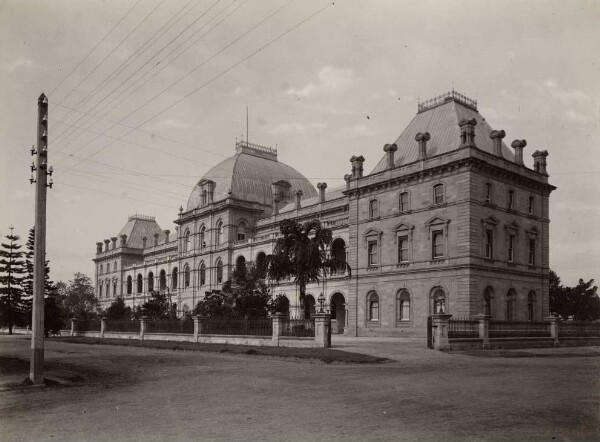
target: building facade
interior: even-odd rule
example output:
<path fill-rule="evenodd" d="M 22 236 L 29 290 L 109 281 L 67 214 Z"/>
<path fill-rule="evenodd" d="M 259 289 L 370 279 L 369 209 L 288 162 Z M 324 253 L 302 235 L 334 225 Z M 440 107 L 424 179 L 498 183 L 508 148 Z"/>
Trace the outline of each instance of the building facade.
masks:
<path fill-rule="evenodd" d="M 477 102 L 453 91 L 420 104 L 416 115 L 394 143 L 384 145 L 384 155 L 370 174 L 363 173 L 363 156 L 352 156 L 350 173 L 344 176 L 345 186 L 333 189 L 320 182 L 316 189 L 302 174 L 277 160 L 277 150 L 244 142 L 236 143 L 235 154 L 212 168 L 195 186 L 184 210 L 181 206 L 174 231 L 162 230 L 152 217 L 132 215 L 118 235 L 97 243 L 95 259 L 97 295 L 104 309 L 119 295 L 131 306 L 143 303 L 154 289 L 166 292 L 181 314 L 190 312 L 208 291 L 220 289 L 237 265 L 252 265 L 264 272 L 265 258 L 272 252 L 282 219 L 293 218 L 300 222 L 317 219 L 335 234 L 329 253 L 348 263 L 352 273 L 341 270 L 327 278 L 324 284 L 308 286 L 306 308 L 301 308 L 295 285 L 290 280 L 271 285 L 273 295 L 284 294 L 290 302 L 290 316 L 308 316 L 321 292 L 332 315 L 334 332 L 357 336 L 407 336 L 424 335 L 428 316 L 442 311 L 462 318 L 485 312 L 498 320 L 520 321 L 544 319 L 549 314 L 549 196 L 554 187 L 549 184 L 546 167 L 547 151 L 534 151 L 532 169 L 522 161 L 526 140 L 513 140 L 510 148 L 504 143 L 505 131 L 493 130 L 477 110 Z"/>

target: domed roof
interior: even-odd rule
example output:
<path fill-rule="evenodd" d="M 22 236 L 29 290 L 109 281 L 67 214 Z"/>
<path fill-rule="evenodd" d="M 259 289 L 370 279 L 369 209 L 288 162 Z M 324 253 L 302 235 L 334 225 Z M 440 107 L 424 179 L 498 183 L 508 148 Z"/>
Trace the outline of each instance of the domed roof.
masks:
<path fill-rule="evenodd" d="M 303 193 L 302 199 L 317 196 L 316 188 L 301 173 L 289 166 L 277 160 L 277 150 L 245 142 L 237 142 L 235 155 L 226 159 L 209 170 L 195 187 L 188 200 L 187 210 L 192 210 L 200 206 L 202 189 L 200 182 L 211 181 L 215 183 L 213 198 L 214 203 L 229 197 L 241 200 L 255 202 L 271 206 L 272 202 L 272 184 L 283 180 L 291 186 L 290 191 L 293 196 L 300 189 Z"/>

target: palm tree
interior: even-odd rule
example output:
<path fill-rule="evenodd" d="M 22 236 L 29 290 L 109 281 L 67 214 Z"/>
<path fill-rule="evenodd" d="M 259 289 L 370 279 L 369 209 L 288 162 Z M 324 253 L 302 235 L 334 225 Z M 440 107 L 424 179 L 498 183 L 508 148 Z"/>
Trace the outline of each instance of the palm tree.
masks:
<path fill-rule="evenodd" d="M 271 279 L 278 282 L 283 279 L 293 277 L 299 291 L 299 300 L 303 308 L 307 284 L 313 282 L 319 283 L 320 279 L 340 267 L 341 263 L 334 258 L 328 257 L 326 251 L 332 241 L 333 235 L 330 229 L 322 227 L 320 221 L 314 220 L 301 224 L 293 220 L 288 219 L 281 221 L 280 230 L 282 237 L 277 239 L 273 253 L 269 258 L 268 274 Z"/>

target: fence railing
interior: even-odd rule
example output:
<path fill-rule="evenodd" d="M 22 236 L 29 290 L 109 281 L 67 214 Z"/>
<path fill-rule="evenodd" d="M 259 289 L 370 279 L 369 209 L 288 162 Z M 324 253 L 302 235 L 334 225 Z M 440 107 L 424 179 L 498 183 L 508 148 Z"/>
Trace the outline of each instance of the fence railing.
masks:
<path fill-rule="evenodd" d="M 207 334 L 236 335 L 263 336 L 272 336 L 273 330 L 272 321 L 269 317 L 265 319 L 214 319 L 202 320 L 201 325 L 201 334 Z"/>
<path fill-rule="evenodd" d="M 583 321 L 579 322 L 570 321 L 558 322 L 558 337 L 600 337 L 600 322 Z"/>
<path fill-rule="evenodd" d="M 98 333 L 101 329 L 101 321 L 99 320 L 77 320 L 75 324 L 75 330 L 80 331 L 98 331 Z"/>
<path fill-rule="evenodd" d="M 489 328 L 489 338 L 516 337 L 551 337 L 550 328 L 550 322 L 537 322 L 523 321 L 519 322 L 515 321 L 490 321 Z"/>
<path fill-rule="evenodd" d="M 307 337 L 315 337 L 315 330 L 314 319 L 288 319 L 283 322 L 282 336 Z"/>
<path fill-rule="evenodd" d="M 105 320 L 105 332 L 123 332 L 140 333 L 140 320 Z"/>
<path fill-rule="evenodd" d="M 449 321 L 448 338 L 479 338 L 479 320 L 461 319 L 450 319 Z"/>
<path fill-rule="evenodd" d="M 194 334 L 194 325 L 192 320 L 176 320 L 161 320 L 147 321 L 146 326 L 145 333 L 165 333 L 188 334 Z"/>

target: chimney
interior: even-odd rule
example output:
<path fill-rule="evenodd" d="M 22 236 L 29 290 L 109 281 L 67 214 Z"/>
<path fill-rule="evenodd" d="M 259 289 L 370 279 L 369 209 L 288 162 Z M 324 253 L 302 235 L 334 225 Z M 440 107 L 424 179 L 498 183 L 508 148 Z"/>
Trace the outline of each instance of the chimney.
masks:
<path fill-rule="evenodd" d="M 169 241 L 170 230 L 164 230 L 165 235 L 166 239 L 165 237 L 165 243 L 168 243 Z"/>
<path fill-rule="evenodd" d="M 385 144 L 383 149 L 386 154 L 387 162 L 387 169 L 391 169 L 395 167 L 395 158 L 394 160 L 395 153 L 398 149 L 397 145 L 395 144 Z"/>
<path fill-rule="evenodd" d="M 112 248 L 113 250 L 116 249 L 117 237 L 111 237 L 112 244 Z"/>
<path fill-rule="evenodd" d="M 474 142 L 475 136 L 475 126 L 478 124 L 475 118 L 470 119 L 462 118 L 459 123 L 461 134 L 461 148 L 466 147 L 476 147 L 475 140 Z"/>
<path fill-rule="evenodd" d="M 344 177 L 344 179 L 346 183 L 346 190 L 349 190 L 350 188 L 350 180 L 352 179 L 352 175 L 350 174 L 345 174 Z"/>
<path fill-rule="evenodd" d="M 502 140 L 505 136 L 506 134 L 504 130 L 494 130 L 490 133 L 490 137 L 493 141 L 493 150 L 495 155 L 499 157 L 502 157 Z"/>
<path fill-rule="evenodd" d="M 318 191 L 319 189 L 320 203 L 324 203 L 326 202 L 325 195 L 325 190 L 327 187 L 327 183 L 323 182 L 324 183 L 318 183 L 317 185 Z"/>
<path fill-rule="evenodd" d="M 547 150 L 541 151 L 536 150 L 533 154 L 534 162 L 534 170 L 541 174 L 548 175 L 546 170 L 547 162 L 546 157 L 547 159 L 548 154 Z"/>
<path fill-rule="evenodd" d="M 96 253 L 101 253 L 103 248 L 103 243 L 101 242 L 97 242 L 96 245 L 97 246 Z"/>
<path fill-rule="evenodd" d="M 154 234 L 154 246 L 157 246 L 158 244 L 159 237 L 159 233 L 158 232 Z"/>
<path fill-rule="evenodd" d="M 273 199 L 273 214 L 276 215 L 279 213 L 279 203 L 280 201 L 278 196 L 275 196 Z"/>
<path fill-rule="evenodd" d="M 523 165 L 523 150 L 524 148 L 527 144 L 525 139 L 521 140 L 514 140 L 511 144 L 511 145 L 515 150 L 515 163 L 518 164 Z"/>
<path fill-rule="evenodd" d="M 422 133 L 420 132 L 416 134 L 415 139 L 418 143 L 418 160 L 424 160 L 427 156 L 427 148 L 426 150 L 427 141 L 431 138 L 429 133 L 428 132 Z"/>
<path fill-rule="evenodd" d="M 109 239 L 105 239 L 104 241 L 105 247 L 105 251 L 109 251 L 110 240 Z"/>
<path fill-rule="evenodd" d="M 296 197 L 296 210 L 300 210 L 301 208 L 301 199 L 303 194 L 302 190 L 299 190 L 295 193 Z"/>
<path fill-rule="evenodd" d="M 121 238 L 120 247 L 124 247 L 126 246 L 127 236 L 126 234 L 122 234 L 120 238 Z"/>
<path fill-rule="evenodd" d="M 145 235 L 142 239 L 142 247 L 145 249 L 147 246 L 147 238 Z"/>
<path fill-rule="evenodd" d="M 363 176 L 363 164 L 365 160 L 365 159 L 362 155 L 357 157 L 353 155 L 350 159 L 351 164 L 352 162 L 352 178 L 362 178 Z"/>

